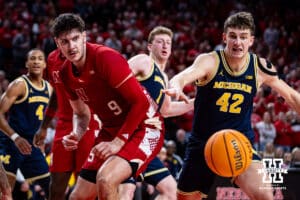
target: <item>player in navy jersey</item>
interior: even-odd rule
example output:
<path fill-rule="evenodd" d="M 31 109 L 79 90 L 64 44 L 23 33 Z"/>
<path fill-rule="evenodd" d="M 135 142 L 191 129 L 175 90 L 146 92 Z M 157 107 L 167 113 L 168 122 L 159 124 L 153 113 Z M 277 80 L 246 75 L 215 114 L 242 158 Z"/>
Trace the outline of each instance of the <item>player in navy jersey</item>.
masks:
<path fill-rule="evenodd" d="M 168 94 L 177 98 L 187 100 L 187 98 L 181 90 L 188 83 L 195 82 L 197 86 L 197 92 L 195 102 L 193 127 L 191 135 L 188 142 L 186 155 L 182 172 L 179 179 L 177 195 L 179 200 L 191 200 L 205 198 L 213 184 L 214 174 L 207 166 L 204 157 L 204 146 L 208 138 L 215 132 L 219 130 L 228 128 L 235 129 L 245 134 L 252 143 L 254 142 L 254 134 L 251 127 L 250 116 L 252 110 L 253 98 L 257 90 L 262 84 L 266 84 L 279 93 L 289 104 L 293 108 L 300 113 L 300 98 L 299 94 L 278 77 L 274 66 L 268 61 L 248 52 L 254 41 L 255 24 L 251 14 L 247 12 L 239 12 L 228 17 L 224 24 L 223 40 L 226 45 L 223 50 L 200 54 L 195 60 L 192 65 L 172 78 L 170 82 L 171 88 L 165 91 Z M 242 189 L 251 199 L 260 200 L 266 200 L 273 199 L 271 185 L 263 182 L 263 175 L 256 172 L 264 167 L 256 154 L 254 154 L 253 161 L 248 169 L 240 175 L 232 179 L 234 183 Z"/>
<path fill-rule="evenodd" d="M 52 28 L 56 44 L 66 59 L 60 73 L 60 77 L 67 95 L 74 112 L 73 117 L 73 129 L 71 133 L 63 137 L 63 143 L 66 149 L 71 151 L 78 148 L 78 143 L 87 129 L 91 116 L 90 110 L 99 116 L 102 123 L 102 127 L 96 139 L 95 144 L 90 153 L 81 171 L 75 187 L 69 199 L 93 199 L 97 193 L 100 200 L 111 199 L 113 200 L 118 199 L 118 188 L 119 184 L 131 176 L 137 177 L 146 167 L 159 151 L 163 143 L 163 130 L 162 119 L 156 109 L 157 105 L 153 101 L 146 91 L 138 82 L 132 73 L 127 62 L 120 53 L 106 46 L 86 42 L 85 22 L 77 15 L 69 13 L 65 13 L 58 16 L 54 21 Z"/>
<path fill-rule="evenodd" d="M 171 101 L 171 98 L 163 93 L 163 90 L 167 88 L 168 82 L 168 77 L 164 72 L 169 58 L 171 54 L 171 50 L 173 33 L 170 29 L 162 26 L 156 26 L 150 33 L 148 37 L 148 45 L 149 55 L 144 54 L 140 54 L 133 57 L 128 61 L 130 67 L 138 80 L 147 90 L 152 98 L 158 104 L 158 109 L 163 117 L 178 116 L 193 109 L 193 100 L 191 100 L 187 103 L 178 101 Z M 176 182 L 174 178 L 160 160 L 157 157 L 151 161 L 143 175 L 143 180 L 148 183 L 156 187 L 160 194 L 157 197 L 157 199 L 176 199 Z M 130 184 L 122 184 L 120 188 L 122 192 L 121 193 L 123 199 L 132 199 L 134 194 L 135 186 L 135 181 L 131 180 Z"/>
<path fill-rule="evenodd" d="M 0 148 L 0 155 L 11 186 L 13 189 L 15 184 L 17 168 L 19 168 L 27 181 L 39 184 L 48 196 L 49 177 L 48 165 L 43 154 L 39 148 L 33 146 L 33 138 L 40 125 L 40 123 L 43 119 L 44 115 L 44 111 L 47 106 L 51 92 L 51 86 L 42 78 L 44 69 L 46 68 L 45 55 L 41 50 L 35 49 L 28 52 L 26 63 L 26 67 L 28 68 L 28 73 L 18 78 L 11 83 L 6 91 L 2 96 L 0 102 Z M 8 113 L 8 121 L 6 120 L 5 113 Z"/>

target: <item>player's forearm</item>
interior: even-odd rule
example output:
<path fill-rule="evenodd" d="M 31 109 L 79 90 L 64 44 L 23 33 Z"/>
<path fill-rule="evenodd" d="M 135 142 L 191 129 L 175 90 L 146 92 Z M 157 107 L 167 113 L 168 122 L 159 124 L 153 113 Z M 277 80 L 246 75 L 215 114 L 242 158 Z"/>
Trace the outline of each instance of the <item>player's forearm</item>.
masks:
<path fill-rule="evenodd" d="M 0 114 L 0 128 L 8 137 L 12 137 L 10 136 L 13 135 L 15 132 L 10 126 L 5 118 L 3 114 Z"/>
<path fill-rule="evenodd" d="M 91 116 L 89 112 L 88 114 L 86 111 L 86 113 L 78 114 L 74 113 L 73 118 L 73 133 L 74 133 L 80 138 L 84 135 L 87 130 L 90 120 Z"/>
<path fill-rule="evenodd" d="M 190 99 L 188 103 L 181 101 L 171 101 L 166 107 L 162 107 L 160 111 L 163 117 L 170 117 L 179 116 L 183 114 L 192 110 L 193 110 L 194 106 L 194 99 Z"/>
<path fill-rule="evenodd" d="M 58 105 L 57 107 L 57 100 L 55 91 L 54 90 L 51 96 L 45 113 L 44 118 L 44 119 L 41 124 L 41 128 L 43 129 L 47 129 L 49 126 L 52 120 L 55 116 L 57 109 Z"/>
<path fill-rule="evenodd" d="M 126 141 L 138 126 L 145 117 L 145 116 L 150 104 L 147 97 L 144 93 L 136 79 L 132 78 L 128 80 L 127 79 L 126 83 L 119 88 L 119 92 L 123 94 L 122 95 L 131 106 L 131 107 L 126 117 L 126 119 L 119 131 L 117 135 L 117 137 L 121 138 L 122 140 Z"/>

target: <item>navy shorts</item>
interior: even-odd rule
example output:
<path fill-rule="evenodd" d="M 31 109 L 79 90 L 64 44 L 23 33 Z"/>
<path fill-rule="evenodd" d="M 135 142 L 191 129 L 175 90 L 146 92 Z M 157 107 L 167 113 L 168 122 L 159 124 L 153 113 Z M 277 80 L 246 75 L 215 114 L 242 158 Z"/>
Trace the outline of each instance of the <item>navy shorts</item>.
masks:
<path fill-rule="evenodd" d="M 136 180 L 132 178 L 130 178 L 123 182 L 124 183 L 130 183 L 135 184 L 137 180 L 138 181 L 143 181 L 154 186 L 155 186 L 162 180 L 166 177 L 170 175 L 171 175 L 169 171 L 163 164 L 159 159 L 158 157 L 155 157 L 149 164 L 146 169 Z"/>
<path fill-rule="evenodd" d="M 43 154 L 40 149 L 32 145 L 32 153 L 29 155 L 25 155 L 21 154 L 17 147 L 15 145 L 11 140 L 8 140 L 4 142 L 6 143 L 0 143 L 0 157 L 2 161 L 4 167 L 6 171 L 11 173 L 16 174 L 18 168 L 19 168 L 23 175 L 25 179 L 37 179 L 46 177 L 50 175 L 49 172 L 49 168 L 45 158 Z"/>

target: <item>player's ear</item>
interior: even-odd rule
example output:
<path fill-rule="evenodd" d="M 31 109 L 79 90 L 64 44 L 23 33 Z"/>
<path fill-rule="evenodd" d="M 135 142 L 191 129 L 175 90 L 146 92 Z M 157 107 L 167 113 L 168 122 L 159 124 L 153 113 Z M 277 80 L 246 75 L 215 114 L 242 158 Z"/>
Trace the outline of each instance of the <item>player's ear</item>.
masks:
<path fill-rule="evenodd" d="M 225 44 L 227 43 L 226 33 L 224 31 L 222 34 L 222 39 Z"/>
<path fill-rule="evenodd" d="M 151 43 L 148 43 L 147 48 L 149 52 L 151 51 L 152 45 Z"/>
<path fill-rule="evenodd" d="M 54 40 L 57 47 L 59 47 L 58 38 L 56 37 L 54 37 Z"/>
<path fill-rule="evenodd" d="M 254 42 L 255 36 L 251 35 L 250 38 L 250 42 L 249 46 L 252 46 Z"/>
<path fill-rule="evenodd" d="M 87 42 L 86 31 L 83 31 L 82 34 L 84 43 L 86 43 Z"/>

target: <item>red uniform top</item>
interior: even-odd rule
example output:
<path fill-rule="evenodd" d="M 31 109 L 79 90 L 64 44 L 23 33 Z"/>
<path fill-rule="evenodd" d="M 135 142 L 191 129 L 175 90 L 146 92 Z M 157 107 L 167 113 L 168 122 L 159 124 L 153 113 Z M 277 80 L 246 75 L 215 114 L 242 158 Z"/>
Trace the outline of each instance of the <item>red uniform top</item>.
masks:
<path fill-rule="evenodd" d="M 56 94 L 58 107 L 56 114 L 56 115 L 59 119 L 68 121 L 72 121 L 73 113 L 73 111 L 71 107 L 65 92 L 64 89 L 61 79 L 59 77 L 59 72 L 61 69 L 65 60 L 62 56 L 62 55 L 58 49 L 56 49 L 49 54 L 47 62 L 46 74 L 46 78 L 50 83 L 54 89 Z"/>
<path fill-rule="evenodd" d="M 70 61 L 66 61 L 60 75 L 70 99 L 75 100 L 79 98 L 87 104 L 99 117 L 102 123 L 102 130 L 108 133 L 112 136 L 117 136 L 124 140 L 126 140 L 138 127 L 141 121 L 146 118 L 146 112 L 149 107 L 149 101 L 145 94 L 145 92 L 133 75 L 129 67 L 127 62 L 120 53 L 110 48 L 100 45 L 87 43 L 86 48 L 86 62 L 83 70 L 80 75 Z M 153 111 L 152 116 L 147 115 L 149 117 L 155 116 L 155 111 Z"/>

